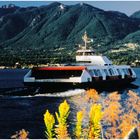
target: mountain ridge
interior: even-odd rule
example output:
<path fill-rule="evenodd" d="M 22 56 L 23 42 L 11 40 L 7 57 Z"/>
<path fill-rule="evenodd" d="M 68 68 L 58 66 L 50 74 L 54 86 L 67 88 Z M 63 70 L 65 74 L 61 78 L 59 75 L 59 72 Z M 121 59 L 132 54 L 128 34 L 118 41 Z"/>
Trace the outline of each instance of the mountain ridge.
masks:
<path fill-rule="evenodd" d="M 81 43 L 82 41 L 81 37 L 86 30 L 89 36 L 89 37 L 94 39 L 94 44 L 102 47 L 94 47 L 101 53 L 110 49 L 114 48 L 113 44 L 116 44 L 122 40 L 122 42 L 129 40 L 128 36 L 140 30 L 140 20 L 135 19 L 133 16 L 129 17 L 123 13 L 115 11 L 105 11 L 101 9 L 92 6 L 88 4 L 79 4 L 67 6 L 57 2 L 51 4 L 46 6 L 34 7 L 22 8 L 18 8 L 10 14 L 4 16 L 0 23 L 0 47 L 6 55 L 6 52 L 11 55 L 11 57 L 15 59 L 13 63 L 19 59 L 19 61 L 27 63 L 46 63 L 51 61 L 47 59 L 49 58 L 53 59 L 53 58 L 58 57 L 61 63 L 61 56 L 54 51 L 56 55 L 50 55 L 50 51 L 54 50 L 58 48 L 63 48 L 62 55 L 65 56 L 66 50 L 72 55 L 65 58 L 73 57 L 75 48 L 75 44 Z M 33 62 L 32 58 L 36 57 L 37 56 L 38 61 Z M 36 52 L 37 49 L 39 51 L 44 50 L 44 54 L 40 54 L 39 52 Z M 42 57 L 44 58 L 41 61 L 38 59 Z M 64 57 L 65 61 L 67 61 Z"/>

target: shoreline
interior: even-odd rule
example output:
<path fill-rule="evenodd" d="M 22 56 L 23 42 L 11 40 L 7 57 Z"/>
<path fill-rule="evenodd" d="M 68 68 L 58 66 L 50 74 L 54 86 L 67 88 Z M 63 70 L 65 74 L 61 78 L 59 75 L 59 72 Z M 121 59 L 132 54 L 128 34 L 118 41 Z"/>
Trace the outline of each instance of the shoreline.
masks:
<path fill-rule="evenodd" d="M 36 65 L 32 67 L 23 67 L 19 68 L 11 67 L 1 67 L 0 65 L 0 70 L 9 70 L 7 69 L 12 70 L 25 70 L 32 69 L 34 67 L 48 67 L 48 65 L 46 66 L 44 65 L 40 66 L 42 65 L 36 66 Z M 130 66 L 133 68 L 140 68 L 140 66 L 134 66 L 136 67 Z"/>

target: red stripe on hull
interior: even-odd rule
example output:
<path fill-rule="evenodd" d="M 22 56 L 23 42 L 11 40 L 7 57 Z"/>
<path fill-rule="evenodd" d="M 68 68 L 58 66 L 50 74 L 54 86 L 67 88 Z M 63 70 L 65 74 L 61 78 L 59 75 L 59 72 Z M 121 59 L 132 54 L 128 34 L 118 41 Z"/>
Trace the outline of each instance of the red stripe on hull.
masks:
<path fill-rule="evenodd" d="M 58 70 L 83 70 L 87 68 L 84 66 L 64 66 L 62 67 L 37 67 L 32 69 L 37 70 L 47 70 L 52 71 L 55 70 L 53 71 Z"/>

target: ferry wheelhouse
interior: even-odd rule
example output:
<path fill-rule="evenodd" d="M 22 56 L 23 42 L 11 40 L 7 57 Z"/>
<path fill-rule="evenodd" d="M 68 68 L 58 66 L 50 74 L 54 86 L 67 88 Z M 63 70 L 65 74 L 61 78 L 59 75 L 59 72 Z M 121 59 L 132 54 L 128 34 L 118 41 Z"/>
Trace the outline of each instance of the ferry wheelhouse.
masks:
<path fill-rule="evenodd" d="M 42 85 L 48 87 L 57 88 L 61 87 L 74 86 L 100 86 L 111 85 L 109 86 L 115 85 L 119 86 L 117 85 L 127 84 L 132 82 L 136 79 L 136 75 L 134 71 L 130 66 L 126 65 L 122 65 L 118 66 L 119 65 L 113 65 L 111 60 L 109 60 L 106 56 L 98 55 L 95 54 L 95 51 L 87 46 L 90 41 L 93 41 L 87 37 L 87 33 L 85 32 L 84 36 L 82 37 L 84 42 L 84 46 L 80 46 L 76 53 L 76 64 L 74 64 L 67 66 L 68 65 L 61 66 L 63 65 L 57 66 L 39 67 L 35 67 L 27 73 L 24 77 L 24 81 L 25 85 L 41 86 Z"/>

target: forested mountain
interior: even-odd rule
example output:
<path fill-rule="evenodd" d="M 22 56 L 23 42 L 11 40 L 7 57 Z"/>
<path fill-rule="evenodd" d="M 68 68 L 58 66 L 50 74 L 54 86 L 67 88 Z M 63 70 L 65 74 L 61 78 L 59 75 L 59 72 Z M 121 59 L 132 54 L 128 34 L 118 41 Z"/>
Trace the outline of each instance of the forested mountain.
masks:
<path fill-rule="evenodd" d="M 13 65 L 17 60 L 21 63 L 35 63 L 49 63 L 64 62 L 73 61 L 74 53 L 76 49 L 75 44 L 82 43 L 81 37 L 86 30 L 90 38 L 93 38 L 94 42 L 91 44 L 98 53 L 104 53 L 112 56 L 110 50 L 122 47 L 124 43 L 129 43 L 130 39 L 133 42 L 138 43 L 140 42 L 139 35 L 140 25 L 140 21 L 137 15 L 135 14 L 129 17 L 123 13 L 118 12 L 114 11 L 105 11 L 87 4 L 66 5 L 56 2 L 52 3 L 52 4 L 39 7 L 30 7 L 24 8 L 18 7 L 0 8 L 0 53 L 1 65 L 7 64 L 8 65 Z M 4 61 L 7 60 L 7 62 Z"/>
<path fill-rule="evenodd" d="M 136 12 L 130 16 L 133 18 L 137 18 L 140 19 L 140 11 L 138 11 Z"/>

